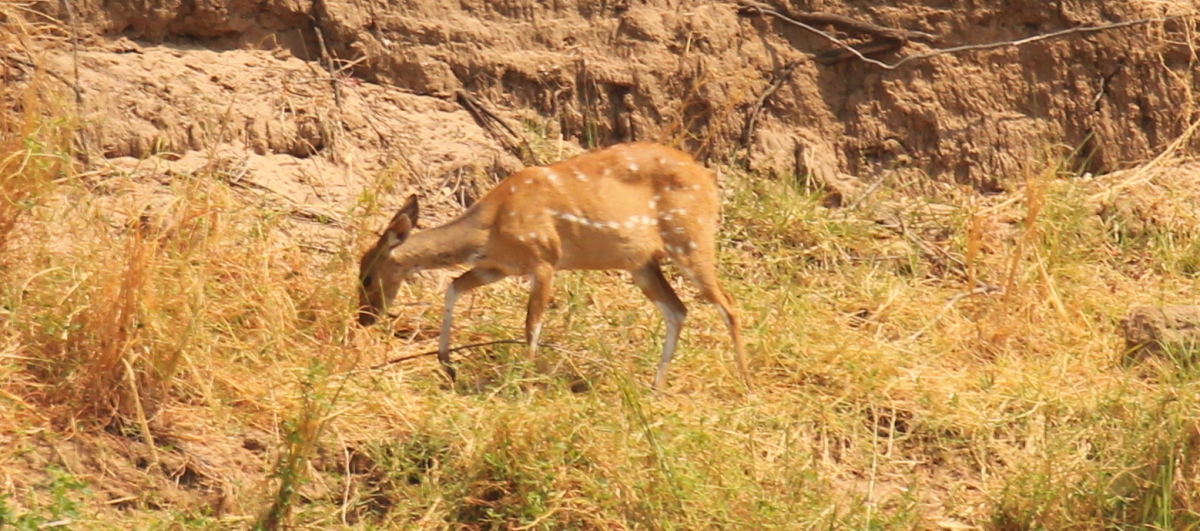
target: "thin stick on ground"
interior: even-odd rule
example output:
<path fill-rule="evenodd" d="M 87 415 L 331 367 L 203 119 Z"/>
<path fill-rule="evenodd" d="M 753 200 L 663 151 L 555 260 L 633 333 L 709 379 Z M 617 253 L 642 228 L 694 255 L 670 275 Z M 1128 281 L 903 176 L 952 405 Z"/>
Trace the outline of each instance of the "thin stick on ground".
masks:
<path fill-rule="evenodd" d="M 883 183 L 890 175 L 895 173 L 895 169 L 893 168 L 889 174 L 879 178 L 872 182 L 864 192 L 856 199 L 847 206 L 847 210 L 855 210 L 876 191 L 878 190 Z"/>
<path fill-rule="evenodd" d="M 927 332 L 941 320 L 949 310 L 961 300 L 969 296 L 984 294 L 989 294 L 998 291 L 995 286 L 985 285 L 981 285 L 969 291 L 960 292 L 955 295 L 939 310 L 935 316 L 920 329 L 908 337 L 907 341 L 912 342 L 918 339 Z"/>
<path fill-rule="evenodd" d="M 505 340 L 499 340 L 470 344 L 452 348 L 446 352 L 450 353 L 481 347 L 502 344 L 525 344 L 525 341 L 517 340 L 507 339 Z M 373 370 L 382 368 L 391 365 L 423 357 L 432 356 L 438 354 L 438 349 L 393 359 L 369 367 Z M 543 344 L 538 347 L 554 348 L 552 346 Z"/>

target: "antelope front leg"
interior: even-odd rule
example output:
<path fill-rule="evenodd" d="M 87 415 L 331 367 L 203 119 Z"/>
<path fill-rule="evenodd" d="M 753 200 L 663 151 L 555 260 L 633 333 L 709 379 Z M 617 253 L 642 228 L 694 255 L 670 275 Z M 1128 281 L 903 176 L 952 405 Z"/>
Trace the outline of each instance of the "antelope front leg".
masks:
<path fill-rule="evenodd" d="M 473 289 L 505 278 L 504 274 L 497 270 L 485 268 L 475 268 L 456 278 L 447 290 L 445 296 L 445 304 L 439 337 L 438 358 L 452 382 L 456 380 L 456 372 L 451 363 L 449 352 L 449 345 L 453 311 L 454 306 L 459 296 Z"/>
<path fill-rule="evenodd" d="M 547 264 L 538 265 L 534 272 L 527 312 L 526 327 L 526 339 L 528 347 L 528 356 L 531 363 L 536 363 L 536 354 L 542 326 L 542 317 L 551 297 L 553 280 L 554 268 Z"/>

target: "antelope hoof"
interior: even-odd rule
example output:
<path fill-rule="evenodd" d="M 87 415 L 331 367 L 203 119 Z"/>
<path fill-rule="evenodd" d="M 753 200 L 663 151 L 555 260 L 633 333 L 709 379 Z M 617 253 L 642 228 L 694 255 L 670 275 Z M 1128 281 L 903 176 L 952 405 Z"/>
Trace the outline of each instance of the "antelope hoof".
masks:
<path fill-rule="evenodd" d="M 357 319 L 358 323 L 362 326 L 367 327 L 372 325 L 376 322 L 377 318 L 374 313 L 367 311 L 359 311 Z"/>

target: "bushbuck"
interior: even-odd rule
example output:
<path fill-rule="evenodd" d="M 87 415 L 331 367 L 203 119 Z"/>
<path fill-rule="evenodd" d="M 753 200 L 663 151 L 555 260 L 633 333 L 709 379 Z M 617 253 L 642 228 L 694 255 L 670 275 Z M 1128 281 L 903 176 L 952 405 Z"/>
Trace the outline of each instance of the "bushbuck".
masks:
<path fill-rule="evenodd" d="M 716 305 L 728 329 L 741 375 L 747 387 L 750 383 L 737 315 L 732 298 L 721 288 L 716 271 L 715 233 L 719 222 L 720 200 L 715 174 L 679 150 L 651 143 L 625 143 L 581 154 L 547 166 L 527 167 L 505 178 L 457 218 L 439 227 L 413 232 L 420 212 L 416 195 L 411 195 L 385 228 L 378 240 L 361 258 L 359 323 L 367 327 L 384 315 L 401 282 L 415 272 L 464 265 L 470 269 L 455 279 L 446 291 L 437 356 L 452 380 L 456 377 L 449 352 L 453 308 L 461 294 L 510 276 L 527 275 L 532 279 L 524 333 L 531 361 L 536 355 L 544 312 L 550 299 L 554 274 L 559 270 L 625 270 L 631 272 L 633 281 L 661 312 L 666 322 L 666 335 L 653 386 L 662 389 L 688 311 L 663 274 L 660 263 L 668 257 L 708 302 Z"/>

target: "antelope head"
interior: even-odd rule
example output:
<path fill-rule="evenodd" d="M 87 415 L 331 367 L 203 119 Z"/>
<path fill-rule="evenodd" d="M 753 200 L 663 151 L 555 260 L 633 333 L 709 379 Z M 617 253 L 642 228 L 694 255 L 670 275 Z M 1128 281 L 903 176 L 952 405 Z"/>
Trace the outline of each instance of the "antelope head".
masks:
<path fill-rule="evenodd" d="M 419 208 L 416 194 L 409 197 L 401 208 L 384 229 L 376 244 L 362 256 L 360 264 L 359 308 L 358 321 L 362 326 L 371 326 L 378 318 L 386 315 L 387 306 L 394 297 L 401 282 L 412 273 L 414 268 L 408 267 L 396 260 L 393 251 L 407 241 L 418 219 Z"/>

